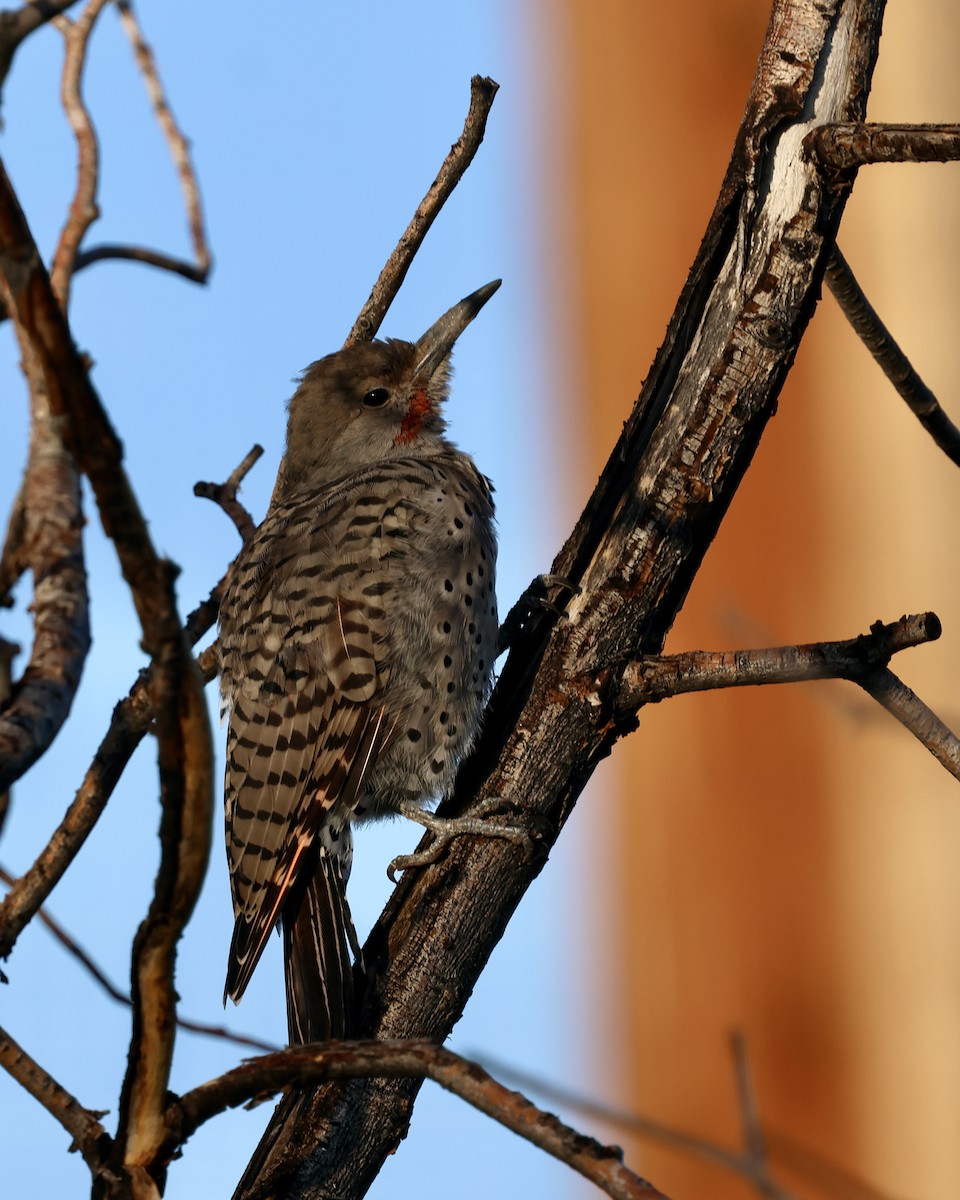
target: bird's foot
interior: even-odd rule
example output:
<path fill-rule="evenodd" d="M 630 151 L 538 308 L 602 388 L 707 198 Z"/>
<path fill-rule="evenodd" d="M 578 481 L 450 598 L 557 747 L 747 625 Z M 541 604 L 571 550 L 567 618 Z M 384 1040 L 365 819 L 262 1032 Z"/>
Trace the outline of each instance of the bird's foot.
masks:
<path fill-rule="evenodd" d="M 560 594 L 567 592 L 570 598 L 580 594 L 582 589 L 564 575 L 544 574 L 535 577 L 527 589 L 509 611 L 500 628 L 498 640 L 498 654 L 502 654 L 509 649 L 534 611 L 545 610 L 564 618 L 569 616 L 568 610 L 550 597 L 551 589 L 558 588 Z"/>
<path fill-rule="evenodd" d="M 509 803 L 501 797 L 493 796 L 481 801 L 470 815 L 459 817 L 441 817 L 422 809 L 414 802 L 405 802 L 397 809 L 402 815 L 424 827 L 434 834 L 434 841 L 427 849 L 407 855 L 399 855 L 392 860 L 387 869 L 388 877 L 396 884 L 396 872 L 430 864 L 436 861 L 453 839 L 464 834 L 486 837 L 499 837 L 523 847 L 525 856 L 529 858 L 534 854 L 534 843 L 529 833 L 521 826 L 504 821 L 492 821 L 487 818 Z"/>

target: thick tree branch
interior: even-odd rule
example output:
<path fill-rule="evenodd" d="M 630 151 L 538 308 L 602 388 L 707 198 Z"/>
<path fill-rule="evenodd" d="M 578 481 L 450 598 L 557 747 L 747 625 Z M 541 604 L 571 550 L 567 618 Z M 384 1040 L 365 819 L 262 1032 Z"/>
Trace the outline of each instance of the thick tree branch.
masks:
<path fill-rule="evenodd" d="M 12 692 L 12 662 L 20 652 L 20 646 L 0 636 L 0 711 L 8 701 Z M 0 789 L 0 836 L 2 836 L 4 826 L 9 809 L 10 794 L 8 788 Z"/>
<path fill-rule="evenodd" d="M 90 643 L 88 600 L 82 544 L 82 518 L 79 480 L 69 453 L 65 451 L 55 422 L 46 407 L 41 381 L 32 380 L 33 419 L 30 456 L 23 489 L 23 544 L 19 552 L 33 574 L 33 640 L 29 663 L 4 700 L 0 700 L 0 794 L 4 793 L 46 752 L 71 710 Z"/>
<path fill-rule="evenodd" d="M 0 795 L 46 751 L 70 711 L 90 643 L 86 575 L 83 555 L 80 483 L 74 461 L 65 446 L 56 408 L 52 405 L 42 357 L 36 350 L 29 325 L 19 318 L 14 322 L 31 399 L 31 445 L 26 473 L 14 507 L 4 548 L 1 589 L 6 595 L 24 569 L 32 569 L 34 634 L 30 661 L 21 678 L 0 705 Z M 92 0 L 80 21 L 66 31 L 68 46 L 63 79 L 63 99 L 81 147 L 77 194 L 61 244 L 59 279 L 54 289 L 61 308 L 66 306 L 72 238 L 82 236 L 83 222 L 92 210 L 96 181 L 96 144 L 78 92 L 88 35 L 105 0 Z M 0 14 L 0 42 L 17 21 L 20 38 L 47 19 L 66 20 L 56 15 L 65 5 L 31 5 L 15 14 Z M 6 272 L 0 291 L 9 310 L 16 312 L 16 278 Z M 8 67 L 16 42 L 7 42 L 0 59 Z M 21 246 L 15 253 L 28 257 L 29 247 Z"/>
<path fill-rule="evenodd" d="M 14 328 L 20 347 L 23 370 L 30 392 L 31 430 L 27 468 L 14 505 L 3 555 L 3 588 L 11 588 L 23 570 L 30 569 L 33 579 L 33 639 L 29 662 L 21 677 L 0 701 L 0 794 L 6 795 L 10 787 L 48 749 L 71 710 L 90 644 L 87 584 L 82 541 L 83 518 L 79 477 L 73 459 L 65 447 L 60 424 L 51 410 L 44 374 L 26 332 L 18 321 Z M 0 279 L 0 295 L 10 299 L 8 281 Z"/>
<path fill-rule="evenodd" d="M 927 387 L 867 299 L 848 264 L 837 247 L 834 248 L 826 268 L 825 279 L 838 304 L 854 330 L 911 410 L 939 447 L 955 464 L 960 465 L 960 431 L 942 408 L 933 392 Z"/>
<path fill-rule="evenodd" d="M 6 533 L 0 557 L 0 607 L 12 607 L 14 603 L 12 592 L 19 580 L 29 567 L 24 550 L 25 524 L 24 485 L 22 481 L 13 502 L 8 520 Z M 2 310 L 2 289 L 0 289 L 0 310 Z"/>
<path fill-rule="evenodd" d="M 571 683 L 592 672 L 658 651 L 759 441 L 818 298 L 822 277 L 851 180 L 825 181 L 800 150 L 804 136 L 817 125 L 862 119 L 877 50 L 883 0 L 777 0 L 726 179 L 696 262 L 642 393 L 582 518 L 550 570 L 583 590 L 568 603 L 568 620 L 548 612 L 533 615 L 512 649 L 487 712 L 479 747 L 460 771 L 454 812 L 495 795 L 515 804 L 532 827 L 550 826 L 555 838 L 593 769 L 635 721 L 623 722 L 612 703 L 591 704 Z M 439 1042 L 448 1034 L 519 900 L 542 865 L 507 844 L 464 837 L 438 863 L 406 873 L 364 948 L 371 983 L 360 1015 L 359 1033 L 368 1038 L 425 1037 Z M 334 1194 L 345 1199 L 362 1196 L 407 1127 L 416 1080 L 322 1084 L 311 1096 L 283 1100 L 236 1194 L 245 1199 L 279 1194 L 297 1200 Z"/>

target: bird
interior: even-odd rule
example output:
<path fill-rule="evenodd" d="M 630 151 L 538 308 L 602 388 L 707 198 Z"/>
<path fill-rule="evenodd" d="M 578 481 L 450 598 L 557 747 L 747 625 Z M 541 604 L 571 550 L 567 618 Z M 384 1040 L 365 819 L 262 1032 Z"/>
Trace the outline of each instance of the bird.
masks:
<path fill-rule="evenodd" d="M 498 635 L 494 509 L 492 484 L 446 435 L 451 352 L 458 337 L 501 285 L 496 279 L 455 304 L 415 342 L 391 339 L 354 343 L 309 365 L 289 403 L 286 446 L 275 492 L 264 518 L 229 570 L 219 615 L 221 702 L 228 723 L 225 781 L 225 833 L 234 917 L 224 995 L 239 1003 L 274 927 L 282 929 L 289 1042 L 298 1044 L 352 1036 L 354 993 L 352 956 L 360 956 L 345 893 L 352 857 L 352 825 L 401 812 L 434 827 L 425 805 L 450 793 L 458 765 L 475 741 L 492 685 Z M 478 831 L 482 822 L 463 820 L 461 831 Z"/>

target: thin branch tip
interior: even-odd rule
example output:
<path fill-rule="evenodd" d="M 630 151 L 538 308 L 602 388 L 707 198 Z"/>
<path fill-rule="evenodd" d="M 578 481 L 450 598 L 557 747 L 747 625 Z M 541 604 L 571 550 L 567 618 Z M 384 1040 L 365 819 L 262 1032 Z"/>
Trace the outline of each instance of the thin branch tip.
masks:
<path fill-rule="evenodd" d="M 941 406 L 935 395 L 922 379 L 868 300 L 849 265 L 835 244 L 828 259 L 824 278 L 843 314 L 855 332 L 914 415 L 936 444 L 951 461 L 960 467 L 960 431 Z"/>
<path fill-rule="evenodd" d="M 348 335 L 344 345 L 370 340 L 375 336 L 433 222 L 472 162 L 483 140 L 487 120 L 499 86 L 491 77 L 476 75 L 471 78 L 471 99 L 460 136 L 450 149 L 438 173 L 387 261 L 370 294 Z"/>
<path fill-rule="evenodd" d="M 242 481 L 264 452 L 262 445 L 255 444 L 223 484 L 216 484 L 211 482 L 199 481 L 193 485 L 193 493 L 196 497 L 208 499 L 214 502 L 230 517 L 245 544 L 251 539 L 256 529 L 256 524 L 248 510 L 237 499 L 237 493 Z"/>

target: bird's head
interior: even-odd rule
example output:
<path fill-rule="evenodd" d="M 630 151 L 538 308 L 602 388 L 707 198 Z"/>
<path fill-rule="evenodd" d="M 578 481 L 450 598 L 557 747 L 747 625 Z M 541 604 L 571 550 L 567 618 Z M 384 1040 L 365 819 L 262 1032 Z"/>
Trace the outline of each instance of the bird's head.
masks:
<path fill-rule="evenodd" d="M 449 391 L 450 357 L 457 338 L 499 287 L 499 279 L 477 290 L 452 307 L 415 342 L 392 339 L 354 344 L 316 361 L 303 373 L 299 387 L 290 401 L 282 490 L 285 494 L 307 485 L 322 485 L 365 466 L 393 458 L 430 454 L 440 443 L 446 424 L 441 407 Z"/>

